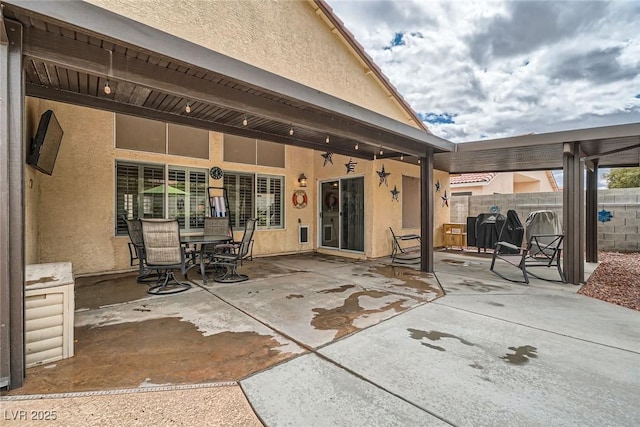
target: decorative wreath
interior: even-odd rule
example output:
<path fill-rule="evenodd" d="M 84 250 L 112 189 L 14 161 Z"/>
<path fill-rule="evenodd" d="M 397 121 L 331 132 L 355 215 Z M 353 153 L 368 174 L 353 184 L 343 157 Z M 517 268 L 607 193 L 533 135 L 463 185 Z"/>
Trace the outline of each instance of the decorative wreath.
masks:
<path fill-rule="evenodd" d="M 301 209 L 306 207 L 308 202 L 308 198 L 306 192 L 303 190 L 295 190 L 293 194 L 292 201 L 295 208 Z"/>
<path fill-rule="evenodd" d="M 333 192 L 330 192 L 326 194 L 325 199 L 325 204 L 327 208 L 332 209 L 338 206 L 338 197 L 337 193 Z"/>

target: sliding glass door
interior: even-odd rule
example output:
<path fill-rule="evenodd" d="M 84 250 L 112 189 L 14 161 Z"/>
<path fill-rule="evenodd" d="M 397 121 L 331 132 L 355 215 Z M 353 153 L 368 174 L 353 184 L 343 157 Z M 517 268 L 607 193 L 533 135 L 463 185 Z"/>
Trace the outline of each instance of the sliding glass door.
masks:
<path fill-rule="evenodd" d="M 320 222 L 319 232 L 320 246 L 360 252 L 364 252 L 364 177 L 359 177 L 320 182 Z"/>

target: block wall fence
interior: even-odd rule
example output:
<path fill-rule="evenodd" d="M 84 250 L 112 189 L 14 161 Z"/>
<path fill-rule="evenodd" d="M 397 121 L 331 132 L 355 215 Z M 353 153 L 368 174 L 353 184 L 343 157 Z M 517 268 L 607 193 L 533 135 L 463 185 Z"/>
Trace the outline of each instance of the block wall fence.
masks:
<path fill-rule="evenodd" d="M 598 211 L 605 210 L 610 212 L 612 216 L 609 222 L 598 222 L 598 249 L 606 251 L 629 252 L 640 251 L 640 188 L 629 188 L 627 189 L 616 189 L 598 190 Z M 492 212 L 492 207 L 504 215 L 510 209 L 515 210 L 523 224 L 530 212 L 537 210 L 548 210 L 555 211 L 562 221 L 562 192 L 548 192 L 540 193 L 504 194 L 469 196 L 452 196 L 450 201 L 451 211 L 451 222 L 458 223 L 466 223 L 466 216 L 476 216 L 481 213 Z"/>

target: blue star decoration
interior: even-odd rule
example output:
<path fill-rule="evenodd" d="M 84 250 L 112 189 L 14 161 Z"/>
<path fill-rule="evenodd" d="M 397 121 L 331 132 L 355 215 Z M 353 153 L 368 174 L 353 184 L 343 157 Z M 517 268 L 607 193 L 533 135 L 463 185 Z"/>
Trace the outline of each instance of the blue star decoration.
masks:
<path fill-rule="evenodd" d="M 390 192 L 392 195 L 392 201 L 394 201 L 394 200 L 399 202 L 399 197 L 398 197 L 400 193 L 397 189 L 397 186 L 394 185 L 394 189 L 392 190 L 390 190 Z"/>
<path fill-rule="evenodd" d="M 357 162 L 353 162 L 352 158 L 350 158 L 349 162 L 345 164 L 346 168 L 346 173 L 355 172 L 355 167 L 357 164 Z"/>
<path fill-rule="evenodd" d="M 332 157 L 333 153 L 329 152 L 325 152 L 325 153 L 321 155 L 324 159 L 324 162 L 323 167 L 326 166 L 327 163 L 331 163 L 333 165 Z"/>
<path fill-rule="evenodd" d="M 598 212 L 598 221 L 602 222 L 602 223 L 610 221 L 613 216 L 611 212 L 603 209 L 604 210 L 602 210 Z"/>
<path fill-rule="evenodd" d="M 387 173 L 385 170 L 384 165 L 382 165 L 382 167 L 381 171 L 376 171 L 376 172 L 378 175 L 380 180 L 379 182 L 379 186 L 380 186 L 384 183 L 387 187 L 388 185 L 387 177 L 392 173 Z"/>
<path fill-rule="evenodd" d="M 443 207 L 446 206 L 448 207 L 449 206 L 448 199 L 449 201 L 449 196 L 448 198 L 447 193 L 445 189 L 443 197 L 442 195 L 441 198 L 443 202 Z"/>
<path fill-rule="evenodd" d="M 438 192 L 440 191 L 441 187 L 440 181 L 438 180 L 435 184 L 435 191 Z"/>

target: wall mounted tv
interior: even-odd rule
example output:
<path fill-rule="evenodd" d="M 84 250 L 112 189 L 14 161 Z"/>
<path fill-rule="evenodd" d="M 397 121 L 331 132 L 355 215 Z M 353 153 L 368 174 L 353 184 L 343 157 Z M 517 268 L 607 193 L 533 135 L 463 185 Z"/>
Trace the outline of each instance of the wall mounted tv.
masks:
<path fill-rule="evenodd" d="M 48 110 L 41 115 L 36 135 L 32 140 L 30 154 L 28 159 L 28 163 L 40 171 L 48 175 L 52 174 L 58 153 L 63 134 L 64 133 L 52 110 Z"/>

